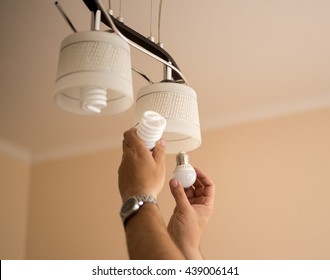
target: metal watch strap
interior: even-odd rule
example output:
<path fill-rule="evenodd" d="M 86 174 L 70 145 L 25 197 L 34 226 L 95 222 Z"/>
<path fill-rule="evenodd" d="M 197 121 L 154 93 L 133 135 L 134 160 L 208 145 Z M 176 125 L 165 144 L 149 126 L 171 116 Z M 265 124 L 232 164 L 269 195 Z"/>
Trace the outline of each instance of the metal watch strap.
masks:
<path fill-rule="evenodd" d="M 143 203 L 150 202 L 148 203 L 158 204 L 157 201 L 157 200 L 154 196 L 144 195 L 138 195 L 136 196 L 139 201 L 140 202 L 144 202 L 140 205 L 143 205 Z"/>
<path fill-rule="evenodd" d="M 137 195 L 132 197 L 135 197 L 137 199 L 139 207 L 129 216 L 124 218 L 122 217 L 123 219 L 123 223 L 125 227 L 126 225 L 126 224 L 131 217 L 134 216 L 145 203 L 151 203 L 157 205 L 158 205 L 157 199 L 153 196 L 145 195 Z"/>

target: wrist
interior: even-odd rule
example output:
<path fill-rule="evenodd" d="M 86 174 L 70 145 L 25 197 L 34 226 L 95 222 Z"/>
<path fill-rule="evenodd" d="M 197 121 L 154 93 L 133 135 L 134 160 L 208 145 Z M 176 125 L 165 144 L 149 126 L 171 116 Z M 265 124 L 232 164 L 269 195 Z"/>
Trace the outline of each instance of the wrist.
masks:
<path fill-rule="evenodd" d="M 122 203 L 124 203 L 129 199 L 132 197 L 136 197 L 149 196 L 154 198 L 157 199 L 157 193 L 150 191 L 146 189 L 145 190 L 143 189 L 139 190 L 138 188 L 131 191 L 127 191 L 123 192 L 120 193 L 122 201 Z"/>
<path fill-rule="evenodd" d="M 158 205 L 151 203 L 146 203 L 140 209 L 140 210 L 130 217 L 124 222 L 124 227 L 126 232 L 133 230 L 133 232 L 135 232 L 137 228 L 137 226 L 139 226 L 144 223 L 147 219 L 148 223 L 156 216 L 160 215 L 160 213 Z"/>
<path fill-rule="evenodd" d="M 127 221 L 139 212 L 142 207 L 146 207 L 143 205 L 148 204 L 152 204 L 157 205 L 157 200 L 154 196 L 146 195 L 134 195 L 136 196 L 132 196 L 125 200 L 120 210 L 120 215 L 125 226 L 127 222 Z"/>

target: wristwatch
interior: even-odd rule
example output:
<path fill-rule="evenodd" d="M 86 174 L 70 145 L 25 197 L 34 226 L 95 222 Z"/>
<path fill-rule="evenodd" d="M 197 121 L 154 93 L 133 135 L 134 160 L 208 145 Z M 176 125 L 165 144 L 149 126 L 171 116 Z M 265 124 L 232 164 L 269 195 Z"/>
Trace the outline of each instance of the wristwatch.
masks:
<path fill-rule="evenodd" d="M 120 213 L 120 215 L 125 226 L 130 217 L 131 217 L 138 212 L 140 208 L 145 204 L 143 203 L 152 203 L 157 205 L 157 201 L 155 197 L 147 195 L 138 195 L 130 197 L 124 202 L 124 203 L 121 208 Z"/>

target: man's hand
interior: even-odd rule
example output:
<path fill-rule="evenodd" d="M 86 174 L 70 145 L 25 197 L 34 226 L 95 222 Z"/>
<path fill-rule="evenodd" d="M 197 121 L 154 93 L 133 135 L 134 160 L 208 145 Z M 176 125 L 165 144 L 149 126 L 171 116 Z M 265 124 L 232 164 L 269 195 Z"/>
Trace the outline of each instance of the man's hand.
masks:
<path fill-rule="evenodd" d="M 172 179 L 169 183 L 172 194 L 176 202 L 176 207 L 168 225 L 168 231 L 173 240 L 183 253 L 187 259 L 203 259 L 200 250 L 200 241 L 203 228 L 205 227 L 210 217 L 213 212 L 214 204 L 215 187 L 212 181 L 203 173 L 199 169 L 195 168 L 197 175 L 197 179 L 193 186 L 185 190 L 176 179 Z"/>
<path fill-rule="evenodd" d="M 152 151 L 149 151 L 143 141 L 137 136 L 135 128 L 132 128 L 124 133 L 122 161 L 118 171 L 119 177 L 119 188 L 122 199 L 124 201 L 131 196 L 136 195 L 151 195 L 156 197 L 163 188 L 165 179 L 165 144 L 163 140 L 158 141 L 155 147 Z"/>

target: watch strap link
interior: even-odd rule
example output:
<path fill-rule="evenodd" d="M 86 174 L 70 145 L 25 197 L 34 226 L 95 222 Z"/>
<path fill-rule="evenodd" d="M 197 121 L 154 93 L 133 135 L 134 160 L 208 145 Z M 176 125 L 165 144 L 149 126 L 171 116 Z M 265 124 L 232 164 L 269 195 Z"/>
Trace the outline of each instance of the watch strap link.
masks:
<path fill-rule="evenodd" d="M 149 203 L 158 204 L 157 201 L 157 200 L 154 196 L 146 195 L 138 195 L 136 196 L 139 202 L 139 205 L 143 205 L 145 203 Z"/>
<path fill-rule="evenodd" d="M 128 212 L 120 213 L 122 220 L 124 224 L 125 225 L 130 218 L 137 213 L 142 206 L 146 203 L 151 203 L 157 205 L 158 205 L 157 199 L 153 196 L 147 195 L 137 195 L 129 198 L 124 203 L 123 207 L 125 207 L 125 204 L 130 200 L 136 201 L 134 206 L 130 206 L 132 207 Z"/>

